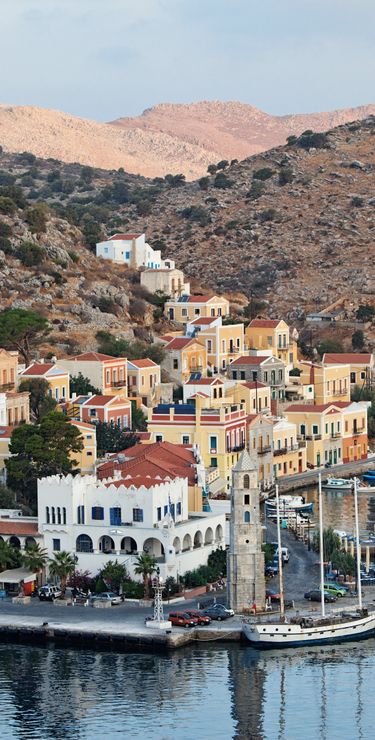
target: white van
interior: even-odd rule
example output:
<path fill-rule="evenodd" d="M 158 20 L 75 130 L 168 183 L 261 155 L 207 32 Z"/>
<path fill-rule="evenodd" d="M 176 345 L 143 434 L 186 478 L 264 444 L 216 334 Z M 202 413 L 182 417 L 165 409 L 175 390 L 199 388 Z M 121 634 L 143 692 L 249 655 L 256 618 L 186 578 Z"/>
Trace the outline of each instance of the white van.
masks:
<path fill-rule="evenodd" d="M 286 564 L 289 560 L 289 555 L 288 548 L 286 547 L 281 547 L 282 562 Z M 279 557 L 278 556 L 278 547 L 275 554 L 275 556 Z"/>

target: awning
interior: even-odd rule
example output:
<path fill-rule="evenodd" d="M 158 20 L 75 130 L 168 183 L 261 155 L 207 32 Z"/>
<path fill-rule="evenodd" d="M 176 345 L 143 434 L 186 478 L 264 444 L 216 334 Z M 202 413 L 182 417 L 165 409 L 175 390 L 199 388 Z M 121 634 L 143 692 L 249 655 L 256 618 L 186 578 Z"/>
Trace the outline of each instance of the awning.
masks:
<path fill-rule="evenodd" d="M 17 568 L 0 572 L 0 584 L 8 584 L 19 583 L 23 582 L 26 583 L 31 582 L 36 580 L 36 574 L 27 569 Z"/>

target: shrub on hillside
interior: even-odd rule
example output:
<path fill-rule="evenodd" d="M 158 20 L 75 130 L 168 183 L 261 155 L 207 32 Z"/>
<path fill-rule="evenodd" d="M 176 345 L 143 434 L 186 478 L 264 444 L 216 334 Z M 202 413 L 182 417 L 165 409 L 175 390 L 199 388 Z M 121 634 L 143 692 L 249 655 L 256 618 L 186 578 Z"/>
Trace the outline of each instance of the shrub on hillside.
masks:
<path fill-rule="evenodd" d="M 247 192 L 246 197 L 247 198 L 251 200 L 255 200 L 259 198 L 265 191 L 265 187 L 264 182 L 263 182 L 259 180 L 253 180 L 251 184 L 250 190 Z"/>
<path fill-rule="evenodd" d="M 31 233 L 37 234 L 41 234 L 46 232 L 47 222 L 47 216 L 48 210 L 47 205 L 43 203 L 39 203 L 33 208 L 28 209 L 26 212 L 26 220 L 29 226 Z"/>
<path fill-rule="evenodd" d="M 318 132 L 314 132 L 310 130 L 307 130 L 300 135 L 295 143 L 300 147 L 305 149 L 312 148 L 328 148 L 329 144 L 328 138 L 326 133 Z"/>
<path fill-rule="evenodd" d="M 17 255 L 23 265 L 31 267 L 32 266 L 37 266 L 42 264 L 46 257 L 46 250 L 42 247 L 38 245 L 33 242 L 27 241 L 23 241 L 19 246 L 17 251 Z"/>
<path fill-rule="evenodd" d="M 292 182 L 294 178 L 294 174 L 292 169 L 293 168 L 285 166 L 280 167 L 279 176 L 279 184 L 283 186 L 283 185 L 288 184 Z"/>
<path fill-rule="evenodd" d="M 211 218 L 208 210 L 202 206 L 193 205 L 186 208 L 181 212 L 181 216 L 189 221 L 193 221 L 198 222 L 200 226 L 206 226 L 211 222 Z"/>
<path fill-rule="evenodd" d="M 0 214 L 9 215 L 14 214 L 16 210 L 16 204 L 11 198 L 7 197 L 0 196 Z"/>
<path fill-rule="evenodd" d="M 214 182 L 214 187 L 221 189 L 224 189 L 231 188 L 233 184 L 232 180 L 229 179 L 223 172 L 219 172 L 216 176 Z"/>
<path fill-rule="evenodd" d="M 267 168 L 262 168 L 255 171 L 254 171 L 253 175 L 253 179 L 255 180 L 259 180 L 264 181 L 271 178 L 274 174 L 272 169 L 265 167 Z"/>

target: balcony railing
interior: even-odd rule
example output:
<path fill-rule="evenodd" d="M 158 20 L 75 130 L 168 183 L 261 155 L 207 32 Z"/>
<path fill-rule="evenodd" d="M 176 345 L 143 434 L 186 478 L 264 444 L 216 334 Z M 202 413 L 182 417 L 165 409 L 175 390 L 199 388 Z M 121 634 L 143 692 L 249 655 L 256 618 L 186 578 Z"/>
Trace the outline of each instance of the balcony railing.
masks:
<path fill-rule="evenodd" d="M 306 434 L 305 439 L 309 441 L 320 440 L 322 439 L 322 435 L 320 434 L 310 434 L 312 435 L 307 435 Z"/>
<path fill-rule="evenodd" d="M 330 436 L 331 439 L 337 439 L 341 437 L 341 432 L 333 432 L 335 433 L 331 433 Z"/>
<path fill-rule="evenodd" d="M 272 447 L 269 445 L 265 446 L 264 446 L 257 448 L 257 454 L 259 455 L 263 455 L 267 454 L 272 451 Z"/>
<path fill-rule="evenodd" d="M 4 384 L 0 385 L 0 392 L 2 393 L 7 391 L 11 391 L 15 389 L 15 383 L 6 383 L 8 384 Z"/>
<path fill-rule="evenodd" d="M 287 453 L 287 447 L 282 447 L 284 448 L 275 449 L 274 452 L 274 456 L 279 456 Z"/>
<path fill-rule="evenodd" d="M 353 436 L 361 435 L 361 434 L 365 433 L 365 426 L 363 426 L 361 427 L 353 428 Z"/>
<path fill-rule="evenodd" d="M 241 451 L 245 449 L 245 443 L 242 443 L 242 444 L 238 446 L 228 447 L 226 449 L 226 453 L 237 452 Z"/>
<path fill-rule="evenodd" d="M 111 387 L 116 387 L 114 388 L 121 387 L 126 387 L 127 383 L 125 379 L 117 381 L 112 382 Z"/>

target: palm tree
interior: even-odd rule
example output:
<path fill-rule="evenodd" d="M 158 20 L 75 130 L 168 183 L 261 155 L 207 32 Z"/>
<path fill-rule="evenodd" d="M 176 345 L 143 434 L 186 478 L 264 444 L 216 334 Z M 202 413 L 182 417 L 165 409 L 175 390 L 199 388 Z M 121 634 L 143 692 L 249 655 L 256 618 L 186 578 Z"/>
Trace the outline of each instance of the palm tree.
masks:
<path fill-rule="evenodd" d="M 22 561 L 24 566 L 30 570 L 38 574 L 43 571 L 48 561 L 47 550 L 43 549 L 37 542 L 26 547 L 25 553 L 23 554 Z"/>
<path fill-rule="evenodd" d="M 54 554 L 54 558 L 49 560 L 49 570 L 51 575 L 57 576 L 60 580 L 61 590 L 65 592 L 68 577 L 74 572 L 77 560 L 77 557 L 66 551 L 61 551 Z"/>
<path fill-rule="evenodd" d="M 19 550 L 7 542 L 0 540 L 0 571 L 10 568 L 18 567 L 21 563 L 21 556 Z"/>
<path fill-rule="evenodd" d="M 149 595 L 150 577 L 152 573 L 156 571 L 156 558 L 146 553 L 137 556 L 136 563 L 137 563 L 134 569 L 135 573 L 142 576 L 143 580 L 144 590 L 144 599 L 149 599 Z"/>

